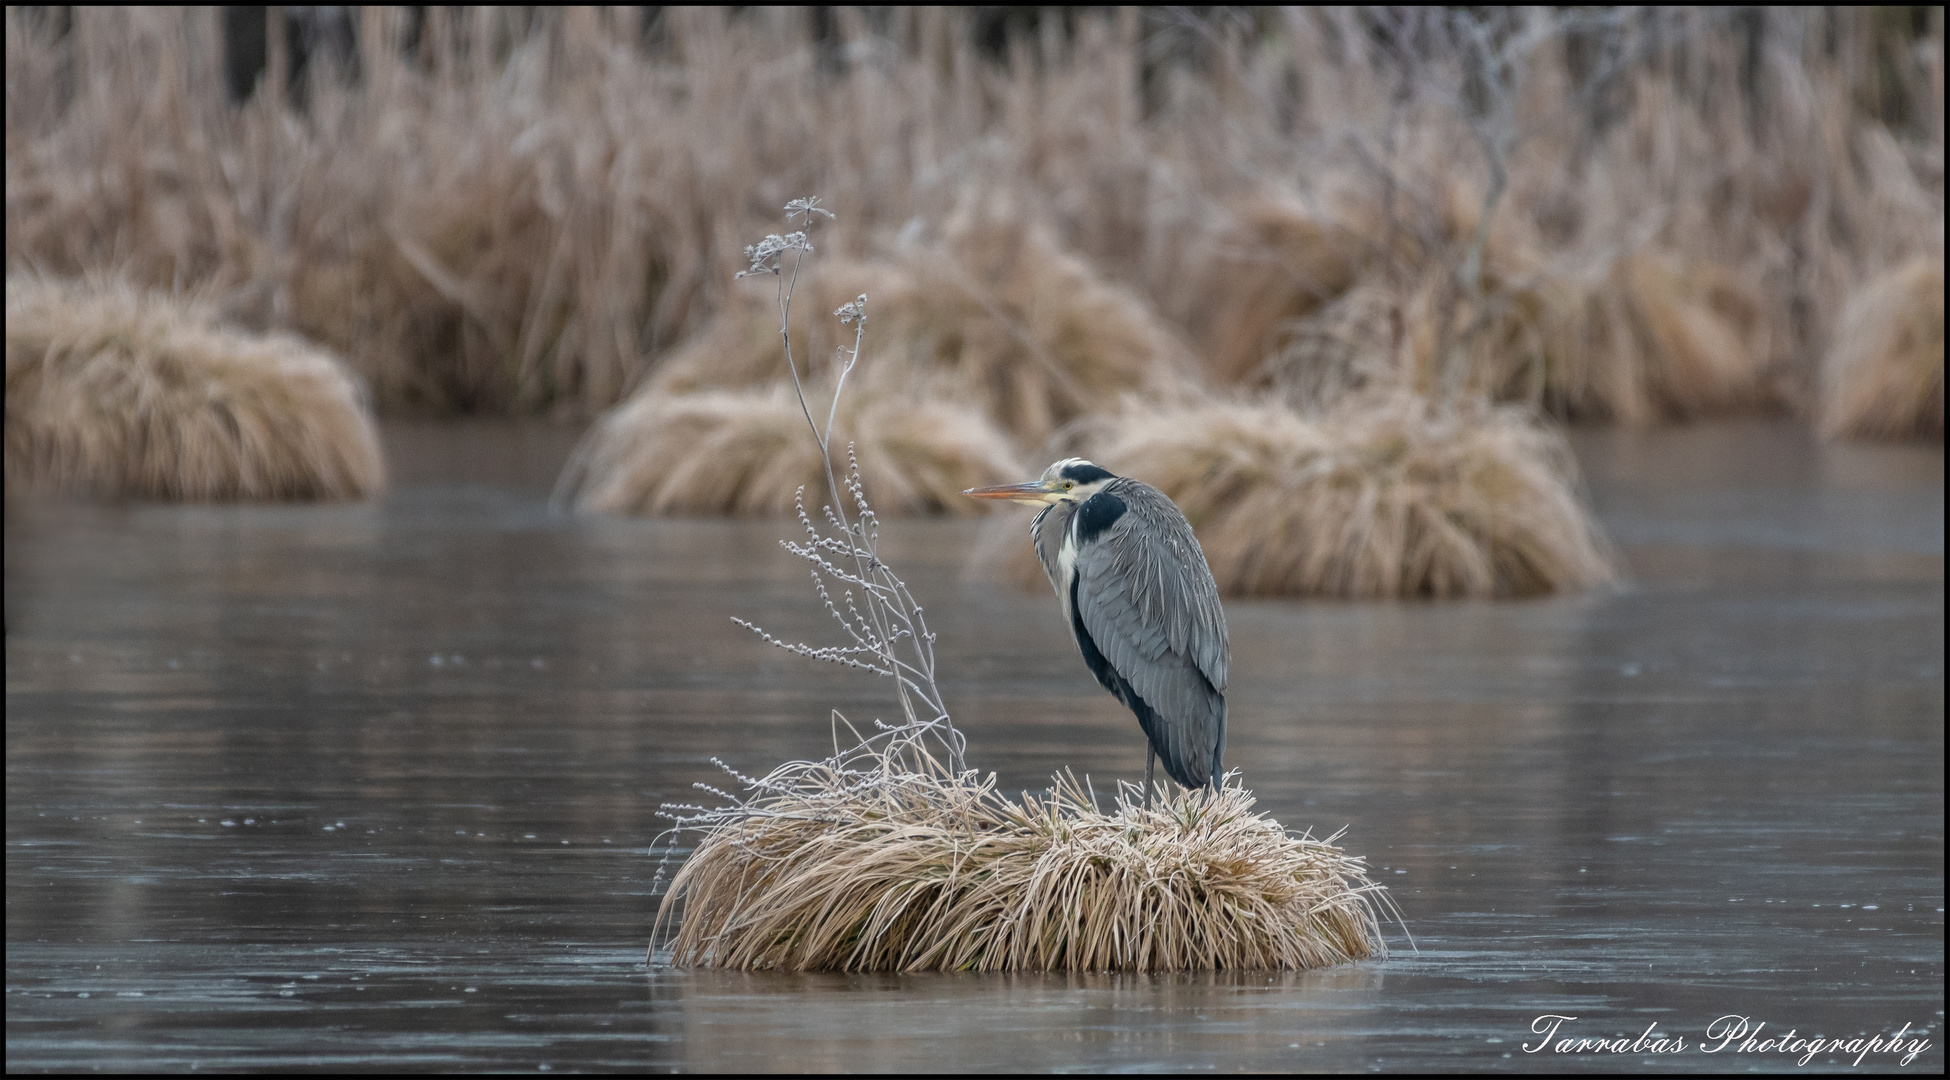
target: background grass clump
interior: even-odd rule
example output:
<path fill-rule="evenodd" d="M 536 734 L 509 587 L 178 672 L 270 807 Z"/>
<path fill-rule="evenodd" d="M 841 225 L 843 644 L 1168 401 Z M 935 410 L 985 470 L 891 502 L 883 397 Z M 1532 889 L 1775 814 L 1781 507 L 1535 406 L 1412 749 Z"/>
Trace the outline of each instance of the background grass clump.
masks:
<path fill-rule="evenodd" d="M 788 384 L 753 390 L 706 390 L 684 394 L 648 388 L 600 420 L 578 448 L 558 487 L 558 496 L 578 510 L 642 515 L 781 516 L 792 512 L 800 490 L 825 484 L 825 468 L 818 448 L 805 434 L 806 419 Z M 1009 482 L 1024 470 L 1010 441 L 979 412 L 938 398 L 914 399 L 869 391 L 843 400 L 836 435 L 852 445 L 862 480 L 876 503 L 896 515 L 977 512 L 960 493 L 968 488 Z"/>
<path fill-rule="evenodd" d="M 1616 580 L 1616 564 L 1608 542 L 1578 495 L 1576 463 L 1562 437 L 1519 409 L 1498 406 L 1478 413 L 1433 411 L 1415 396 L 1349 400 L 1327 413 L 1304 415 L 1277 401 L 1210 401 L 1166 409 L 1148 409 L 1065 433 L 1068 443 L 1118 473 L 1142 477 L 1172 498 L 1188 516 L 1220 589 L 1230 595 L 1315 595 L 1348 598 L 1439 597 L 1517 597 L 1599 586 Z M 1017 558 L 1018 577 L 1037 569 Z"/>
<path fill-rule="evenodd" d="M 1826 361 L 1820 430 L 1827 436 L 1896 440 L 1943 437 L 1944 425 L 1945 278 L 1943 258 L 1918 258 L 1865 284 L 1848 302 Z"/>
<path fill-rule="evenodd" d="M 252 334 L 222 326 L 210 304 L 140 289 L 121 281 L 52 281 L 24 275 L 6 282 L 5 474 L 8 491 L 47 491 L 100 496 L 201 501 L 362 498 L 384 490 L 385 471 L 373 418 L 354 379 L 334 357 L 290 334 Z"/>

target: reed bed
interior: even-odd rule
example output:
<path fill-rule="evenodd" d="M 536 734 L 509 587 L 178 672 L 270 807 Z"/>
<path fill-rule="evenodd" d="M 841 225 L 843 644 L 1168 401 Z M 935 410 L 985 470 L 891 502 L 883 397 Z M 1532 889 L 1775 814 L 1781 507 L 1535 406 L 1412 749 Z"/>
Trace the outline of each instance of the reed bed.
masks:
<path fill-rule="evenodd" d="M 1944 428 L 1945 277 L 1943 256 L 1919 257 L 1865 284 L 1848 302 L 1825 362 L 1821 430 L 1826 437 L 1895 440 L 1943 438 Z"/>
<path fill-rule="evenodd" d="M 120 281 L 61 281 L 25 276 L 6 281 L 5 481 L 9 490 L 70 492 L 100 496 L 202 501 L 361 498 L 381 492 L 386 481 L 377 432 L 360 388 L 333 356 L 291 335 L 243 333 L 220 325 L 212 306 L 192 299 L 146 291 Z"/>
<path fill-rule="evenodd" d="M 622 401 L 739 300 L 726 286 L 744 241 L 793 190 L 835 192 L 834 255 L 914 277 L 915 324 L 904 354 L 956 375 L 1024 444 L 1143 379 L 1133 369 L 1178 354 L 1141 325 L 1148 319 L 1189 344 L 1208 383 L 1254 382 L 1302 321 L 1359 286 L 1395 296 L 1403 338 L 1433 341 L 1436 367 L 1466 355 L 1468 385 L 1565 416 L 1639 423 L 1815 403 L 1819 370 L 1854 285 L 1942 247 L 1942 44 L 1940 11 L 1320 9 L 1165 17 L 1136 10 L 1037 16 L 1028 33 L 991 40 L 979 11 L 834 9 L 824 22 L 801 10 L 361 9 L 345 57 L 317 51 L 303 70 L 272 41 L 273 74 L 248 102 L 227 102 L 218 15 L 208 10 L 10 8 L 7 13 L 7 266 L 67 274 L 112 267 L 153 286 L 214 287 L 244 325 L 300 331 L 350 358 L 386 409 L 596 414 Z M 1044 312 L 1045 269 L 1130 290 L 1098 316 Z M 956 215 L 986 199 L 1012 228 L 955 236 Z M 918 269 L 905 254 L 914 235 L 931 254 Z M 959 328 L 980 347 L 942 350 Z"/>
<path fill-rule="evenodd" d="M 1436 13 L 1302 13 L 1305 25 L 1419 35 L 1448 44 L 1398 68 L 1394 98 L 1338 64 L 1331 41 L 1297 33 L 1293 43 L 1320 73 L 1307 82 L 1324 135 L 1315 165 L 1295 171 L 1315 216 L 1358 240 L 1357 272 L 1351 308 L 1380 306 L 1390 381 L 1441 397 L 1449 383 L 1572 419 L 1642 424 L 1807 406 L 1819 345 L 1830 337 L 1851 282 L 1940 246 L 1942 205 L 1941 48 L 1933 44 L 1879 71 L 1880 91 L 1914 105 L 1900 117 L 1869 118 L 1848 85 L 1866 69 L 1824 54 L 1805 33 L 1864 41 L 1876 32 L 1850 14 L 1819 27 L 1771 10 L 1735 34 L 1716 12 L 1673 13 L 1683 47 L 1621 32 L 1612 15 L 1560 13 L 1557 34 L 1540 32 L 1537 12 L 1508 10 L 1484 16 L 1507 41 L 1494 55 L 1479 54 Z M 1318 310 L 1265 339 L 1275 380 L 1308 388 L 1303 407 L 1321 408 L 1347 389 L 1306 368 L 1347 311 Z M 1599 39 L 1620 50 L 1595 68 L 1584 49 Z M 1249 365 L 1232 365 L 1251 384 L 1267 381 Z"/>
<path fill-rule="evenodd" d="M 793 514 L 800 489 L 821 490 L 827 479 L 819 447 L 805 435 L 807 420 L 789 385 L 777 385 L 749 391 L 707 390 L 690 393 L 642 392 L 598 422 L 575 453 L 558 486 L 557 498 L 578 510 L 638 515 L 783 516 Z M 1011 442 L 978 412 L 937 399 L 912 399 L 868 392 L 843 402 L 836 439 L 852 444 L 863 481 L 875 504 L 896 515 L 975 513 L 959 493 L 969 487 L 1008 482 L 1023 471 Z M 775 366 L 780 364 L 775 327 L 772 345 Z"/>
<path fill-rule="evenodd" d="M 672 881 L 658 912 L 660 926 L 682 914 L 670 951 L 678 965 L 797 971 L 1166 971 L 1307 969 L 1384 955 L 1377 915 L 1387 898 L 1365 875 L 1363 861 L 1326 842 L 1292 834 L 1252 808 L 1254 799 L 1234 781 L 1221 793 L 1189 792 L 1142 809 L 1134 786 L 1121 790 L 1110 813 L 1100 808 L 1086 786 L 1064 774 L 1046 791 L 1009 800 L 973 772 L 958 773 L 897 740 L 891 747 L 824 762 L 787 764 L 751 784 L 757 793 L 734 818 L 709 829 Z"/>
<path fill-rule="evenodd" d="M 1514 597 L 1591 587 L 1614 581 L 1617 570 L 1607 542 L 1577 495 L 1575 462 L 1563 438 L 1511 406 L 1439 415 L 1414 398 L 1351 401 L 1327 414 L 1308 418 L 1278 403 L 1211 402 L 1168 411 L 1142 411 L 1068 433 L 1069 445 L 1121 475 L 1130 475 L 1162 489 L 1187 514 L 1221 591 L 1234 595 L 1309 595 L 1350 598 L 1413 597 Z"/>

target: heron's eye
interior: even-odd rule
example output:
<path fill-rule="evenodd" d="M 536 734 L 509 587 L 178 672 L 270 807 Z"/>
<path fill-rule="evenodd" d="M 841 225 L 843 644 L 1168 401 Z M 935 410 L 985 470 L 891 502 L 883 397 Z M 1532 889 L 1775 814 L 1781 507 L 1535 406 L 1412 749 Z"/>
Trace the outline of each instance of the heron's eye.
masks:
<path fill-rule="evenodd" d="M 1072 480 L 1066 480 L 1063 485 L 1065 490 L 1073 490 L 1076 486 L 1076 482 Z"/>

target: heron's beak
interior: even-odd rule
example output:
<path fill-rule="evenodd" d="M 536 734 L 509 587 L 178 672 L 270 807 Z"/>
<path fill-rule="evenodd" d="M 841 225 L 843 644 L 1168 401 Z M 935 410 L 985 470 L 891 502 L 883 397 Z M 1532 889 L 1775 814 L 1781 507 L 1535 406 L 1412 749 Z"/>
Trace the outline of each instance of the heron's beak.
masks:
<path fill-rule="evenodd" d="M 1005 500 L 1034 505 L 1042 505 L 1053 501 L 1053 493 L 1040 481 L 1021 484 L 969 489 L 962 493 L 971 498 Z"/>

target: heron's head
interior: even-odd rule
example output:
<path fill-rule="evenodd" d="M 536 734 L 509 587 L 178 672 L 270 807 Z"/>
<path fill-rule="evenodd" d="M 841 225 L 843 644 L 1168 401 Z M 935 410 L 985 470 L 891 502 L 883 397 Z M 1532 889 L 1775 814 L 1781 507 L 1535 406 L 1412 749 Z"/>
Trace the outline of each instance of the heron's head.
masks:
<path fill-rule="evenodd" d="M 1116 476 L 1086 459 L 1068 458 L 1050 465 L 1040 480 L 1022 484 L 970 489 L 963 494 L 976 498 L 1008 500 L 1031 505 L 1050 505 L 1065 502 L 1079 503 L 1093 496 Z"/>

